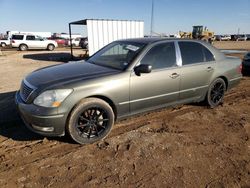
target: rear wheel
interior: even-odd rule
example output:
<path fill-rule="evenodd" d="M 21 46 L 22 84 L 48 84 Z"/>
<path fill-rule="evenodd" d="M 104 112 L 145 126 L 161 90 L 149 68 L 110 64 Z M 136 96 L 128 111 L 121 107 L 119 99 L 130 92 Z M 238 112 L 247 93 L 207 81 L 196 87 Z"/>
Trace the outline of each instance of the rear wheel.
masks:
<path fill-rule="evenodd" d="M 81 101 L 73 110 L 69 117 L 68 125 L 67 126 L 67 130 L 69 134 L 73 140 L 80 144 L 87 144 L 95 142 L 100 140 L 106 137 L 111 130 L 114 123 L 114 114 L 112 109 L 109 105 L 109 104 L 104 101 L 100 99 L 94 98 L 88 98 Z"/>
<path fill-rule="evenodd" d="M 55 48 L 56 47 L 52 44 L 49 44 L 47 47 L 47 48 L 49 51 L 53 51 Z"/>
<path fill-rule="evenodd" d="M 207 103 L 209 107 L 213 108 L 217 106 L 223 102 L 224 95 L 226 90 L 226 86 L 225 81 L 221 78 L 217 78 L 217 79 L 213 81 L 208 90 L 206 98 Z"/>
<path fill-rule="evenodd" d="M 2 48 L 3 47 L 6 47 L 6 43 L 2 42 L 4 43 L 1 43 Z"/>
<path fill-rule="evenodd" d="M 29 48 L 28 47 L 26 44 L 22 44 L 19 46 L 19 50 L 21 51 L 25 51 Z"/>

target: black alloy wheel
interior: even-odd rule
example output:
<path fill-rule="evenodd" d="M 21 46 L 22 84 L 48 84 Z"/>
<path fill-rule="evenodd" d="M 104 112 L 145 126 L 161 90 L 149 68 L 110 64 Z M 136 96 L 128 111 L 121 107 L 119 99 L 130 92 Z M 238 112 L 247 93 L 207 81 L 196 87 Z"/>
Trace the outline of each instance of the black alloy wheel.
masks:
<path fill-rule="evenodd" d="M 226 86 L 225 81 L 221 78 L 217 78 L 210 86 L 208 91 L 207 98 L 207 102 L 210 107 L 213 108 L 217 106 L 223 102 L 223 100 L 226 90 Z"/>
<path fill-rule="evenodd" d="M 89 108 L 85 110 L 84 111 L 84 112 L 80 114 L 77 121 L 75 125 L 78 132 L 79 136 L 87 138 L 99 137 L 105 130 L 107 127 L 109 121 L 107 112 L 104 109 L 96 107 L 92 107 L 94 108 Z"/>
<path fill-rule="evenodd" d="M 69 117 L 69 121 L 67 126 L 67 130 L 72 139 L 81 144 L 87 144 L 95 142 L 100 140 L 106 137 L 111 130 L 114 123 L 114 114 L 112 109 L 109 104 L 102 100 L 97 98 L 88 98 L 84 99 L 74 108 Z"/>

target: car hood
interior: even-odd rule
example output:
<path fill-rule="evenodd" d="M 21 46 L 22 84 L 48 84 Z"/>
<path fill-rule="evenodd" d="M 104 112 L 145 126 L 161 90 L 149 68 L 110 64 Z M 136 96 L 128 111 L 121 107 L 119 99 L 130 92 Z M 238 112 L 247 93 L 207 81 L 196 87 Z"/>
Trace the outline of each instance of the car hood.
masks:
<path fill-rule="evenodd" d="M 79 62 L 71 62 L 66 64 L 53 66 L 45 68 L 39 69 L 35 71 L 28 75 L 25 79 L 28 83 L 37 88 L 44 86 L 62 85 L 66 83 L 70 83 L 76 81 L 90 79 L 98 78 L 100 77 L 118 73 L 121 71 L 101 66 L 86 62 L 81 61 Z"/>

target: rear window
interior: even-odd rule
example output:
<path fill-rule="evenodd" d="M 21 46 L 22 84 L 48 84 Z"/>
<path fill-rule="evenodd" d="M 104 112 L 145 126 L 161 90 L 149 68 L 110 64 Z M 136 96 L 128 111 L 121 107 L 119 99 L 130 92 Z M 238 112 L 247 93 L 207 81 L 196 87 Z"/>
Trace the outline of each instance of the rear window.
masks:
<path fill-rule="evenodd" d="M 17 40 L 23 40 L 24 36 L 22 35 L 12 35 L 12 39 Z"/>
<path fill-rule="evenodd" d="M 206 48 L 202 45 L 198 43 L 194 42 L 179 42 L 179 45 L 181 53 L 182 61 L 183 65 L 195 64 L 198 63 L 214 61 L 214 57 L 212 53 Z"/>
<path fill-rule="evenodd" d="M 208 49 L 203 46 L 203 50 L 205 57 L 205 62 L 215 61 L 214 56 Z"/>

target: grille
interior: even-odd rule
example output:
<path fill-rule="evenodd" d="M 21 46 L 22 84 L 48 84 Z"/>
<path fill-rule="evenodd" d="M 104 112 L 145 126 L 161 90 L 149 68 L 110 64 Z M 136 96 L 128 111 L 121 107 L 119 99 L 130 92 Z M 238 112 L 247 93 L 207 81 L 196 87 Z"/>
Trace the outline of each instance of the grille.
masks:
<path fill-rule="evenodd" d="M 21 85 L 20 91 L 20 95 L 22 99 L 26 102 L 28 99 L 30 95 L 31 95 L 34 90 L 34 88 L 29 84 L 25 81 L 23 81 Z"/>

